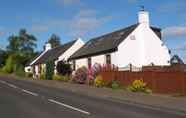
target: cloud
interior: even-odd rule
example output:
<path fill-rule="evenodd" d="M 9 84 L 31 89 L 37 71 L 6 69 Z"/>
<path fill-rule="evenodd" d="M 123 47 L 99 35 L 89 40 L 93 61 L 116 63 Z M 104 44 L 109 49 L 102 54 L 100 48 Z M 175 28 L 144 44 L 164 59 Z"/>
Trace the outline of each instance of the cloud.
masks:
<path fill-rule="evenodd" d="M 72 37 L 81 37 L 85 35 L 86 33 L 99 27 L 112 18 L 108 16 L 99 16 L 98 12 L 96 10 L 88 9 L 81 9 L 80 11 L 75 14 L 72 18 L 68 19 L 51 19 L 47 21 L 42 21 L 39 23 L 33 24 L 31 27 L 31 31 L 35 33 L 41 33 L 49 31 L 51 29 L 63 30 L 69 34 L 66 34 Z"/>
<path fill-rule="evenodd" d="M 69 22 L 71 29 L 74 29 L 74 32 L 70 33 L 72 36 L 78 35 L 81 36 L 85 34 L 87 32 L 96 28 L 100 26 L 104 23 L 110 19 L 110 17 L 105 16 L 101 17 L 100 18 L 95 10 L 86 9 L 82 9 L 84 10 L 80 10 L 80 12 L 70 21 Z"/>
<path fill-rule="evenodd" d="M 186 43 L 179 45 L 175 48 L 174 49 L 174 50 L 181 51 L 185 51 L 186 49 Z"/>
<path fill-rule="evenodd" d="M 166 37 L 186 37 L 186 26 L 171 26 L 173 27 L 168 27 L 163 30 L 163 36 Z"/>
<path fill-rule="evenodd" d="M 36 24 L 31 26 L 31 31 L 34 32 L 38 32 L 36 33 L 40 32 L 39 33 L 43 32 L 47 32 L 49 30 L 50 26 L 45 25 L 41 24 Z"/>
<path fill-rule="evenodd" d="M 0 27 L 0 36 L 4 35 L 5 33 L 5 29 L 2 27 Z"/>
<path fill-rule="evenodd" d="M 162 4 L 158 7 L 158 11 L 163 12 L 171 12 L 169 11 L 179 12 L 185 10 L 186 10 L 186 1 L 184 0 L 177 0 L 174 2 L 170 2 Z"/>

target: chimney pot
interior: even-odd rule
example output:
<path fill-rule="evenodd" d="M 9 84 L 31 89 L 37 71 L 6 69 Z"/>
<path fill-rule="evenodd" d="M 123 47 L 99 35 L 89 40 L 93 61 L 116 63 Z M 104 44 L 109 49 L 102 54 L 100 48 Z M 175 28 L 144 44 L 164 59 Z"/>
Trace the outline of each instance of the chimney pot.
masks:
<path fill-rule="evenodd" d="M 50 43 L 46 43 L 44 47 L 44 51 L 48 51 L 48 50 L 52 49 L 52 47 Z"/>

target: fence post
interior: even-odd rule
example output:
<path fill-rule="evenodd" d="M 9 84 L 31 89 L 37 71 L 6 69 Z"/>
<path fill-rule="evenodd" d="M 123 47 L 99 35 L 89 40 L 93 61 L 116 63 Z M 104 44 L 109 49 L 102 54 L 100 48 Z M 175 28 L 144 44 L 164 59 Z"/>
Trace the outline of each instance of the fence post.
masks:
<path fill-rule="evenodd" d="M 130 68 L 130 72 L 132 72 L 132 64 L 131 63 L 129 64 Z"/>

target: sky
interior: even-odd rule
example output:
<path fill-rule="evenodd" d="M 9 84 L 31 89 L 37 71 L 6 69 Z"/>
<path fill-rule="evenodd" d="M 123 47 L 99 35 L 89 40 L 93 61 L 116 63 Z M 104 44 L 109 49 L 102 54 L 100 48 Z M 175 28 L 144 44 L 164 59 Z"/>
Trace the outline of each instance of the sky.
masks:
<path fill-rule="evenodd" d="M 145 10 L 149 11 L 150 15 L 150 25 L 161 28 L 163 36 L 163 41 L 171 51 L 172 55 L 177 53 L 186 63 L 186 0 L 0 0 L 0 48 L 5 49 L 8 43 L 7 38 L 11 35 L 17 35 L 20 29 L 25 28 L 29 33 L 34 35 L 38 39 L 37 44 L 36 50 L 41 51 L 45 42 L 49 39 L 49 37 L 53 34 L 60 36 L 62 43 L 66 43 L 79 37 L 81 37 L 85 42 L 92 38 L 126 27 L 135 23 L 137 23 L 137 15 L 140 9 L 141 4 L 145 6 Z"/>

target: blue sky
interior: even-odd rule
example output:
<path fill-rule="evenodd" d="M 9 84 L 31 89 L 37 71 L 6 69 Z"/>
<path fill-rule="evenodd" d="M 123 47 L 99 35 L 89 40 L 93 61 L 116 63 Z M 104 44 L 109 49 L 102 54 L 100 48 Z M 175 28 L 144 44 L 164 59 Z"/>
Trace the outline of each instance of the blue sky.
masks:
<path fill-rule="evenodd" d="M 8 36 L 13 34 L 17 34 L 20 28 L 26 28 L 28 32 L 34 34 L 38 40 L 37 44 L 38 44 L 37 50 L 42 50 L 43 45 L 53 33 L 58 34 L 61 38 L 61 42 L 65 43 L 74 39 L 80 36 L 84 41 L 88 41 L 91 38 L 128 26 L 137 22 L 137 14 L 139 10 L 139 5 L 144 5 L 146 10 L 150 11 L 150 19 L 151 25 L 162 28 L 163 40 L 165 43 L 171 50 L 173 54 L 177 54 L 186 60 L 186 0 L 0 0 L 0 41 L 0 48 L 5 48 L 8 42 L 7 41 Z"/>

